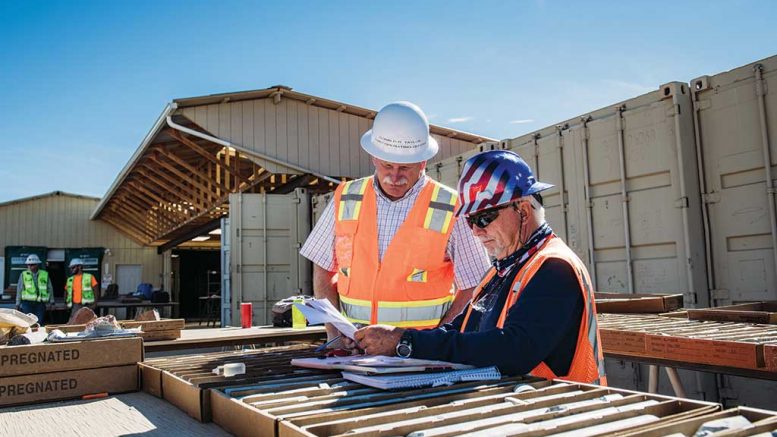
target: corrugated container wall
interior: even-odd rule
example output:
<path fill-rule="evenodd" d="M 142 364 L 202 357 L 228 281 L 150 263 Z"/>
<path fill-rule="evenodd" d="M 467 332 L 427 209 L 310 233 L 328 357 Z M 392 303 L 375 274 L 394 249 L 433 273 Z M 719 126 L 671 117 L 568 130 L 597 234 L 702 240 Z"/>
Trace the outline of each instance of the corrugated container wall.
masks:
<path fill-rule="evenodd" d="M 658 90 L 533 133 L 503 142 L 505 148 L 514 150 L 525 158 L 541 180 L 556 185 L 545 193 L 548 221 L 588 265 L 597 290 L 617 292 L 683 292 L 686 306 L 707 306 L 707 291 L 701 209 L 695 160 L 691 96 L 686 84 L 674 82 L 661 86 Z"/>
<path fill-rule="evenodd" d="M 709 220 L 708 234 L 713 274 L 710 279 L 713 297 L 718 304 L 746 301 L 777 299 L 777 225 L 775 205 L 775 187 L 777 155 L 777 56 L 713 76 L 704 76 L 691 81 L 697 116 L 696 124 L 700 150 L 700 166 L 703 170 L 703 198 Z"/>
<path fill-rule="evenodd" d="M 442 161 L 432 168 L 429 175 L 454 188 L 465 160 L 480 151 L 495 147 L 512 150 L 524 157 L 539 179 L 556 186 L 543 194 L 548 222 L 589 266 L 598 290 L 621 292 L 684 292 L 687 306 L 707 305 L 707 291 L 701 209 L 695 160 L 691 96 L 686 84 L 675 82 L 663 86 L 657 91 L 512 139 L 506 140 L 495 146 L 488 143 L 475 150 Z"/>
<path fill-rule="evenodd" d="M 28 199 L 23 199 L 0 206 L 0 249 L 9 246 L 44 246 L 50 249 L 57 249 L 95 247 L 110 249 L 110 253 L 103 257 L 103 266 L 108 265 L 108 272 L 112 273 L 115 281 L 115 265 L 142 265 L 142 280 L 160 287 L 162 280 L 163 257 L 152 247 L 143 247 L 121 234 L 107 223 L 89 220 L 90 215 L 94 210 L 99 200 L 94 198 L 75 196 L 65 193 L 55 193 Z"/>
<path fill-rule="evenodd" d="M 777 300 L 777 210 L 775 206 L 777 170 L 777 56 L 712 76 L 702 76 L 690 82 L 696 113 L 695 123 L 698 152 L 698 166 L 703 172 L 701 196 L 705 207 L 708 254 L 711 265 L 710 285 L 713 301 L 717 305 L 746 301 Z M 718 382 L 721 401 L 728 405 L 755 405 L 777 409 L 777 383 L 721 375 Z"/>

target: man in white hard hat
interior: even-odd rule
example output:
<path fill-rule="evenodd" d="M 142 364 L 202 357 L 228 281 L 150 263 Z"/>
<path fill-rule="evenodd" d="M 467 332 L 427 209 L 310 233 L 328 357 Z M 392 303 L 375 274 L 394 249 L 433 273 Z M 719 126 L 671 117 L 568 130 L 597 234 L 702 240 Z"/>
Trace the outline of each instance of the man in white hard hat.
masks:
<path fill-rule="evenodd" d="M 16 307 L 19 311 L 36 315 L 40 324 L 44 325 L 44 318 L 47 305 L 53 305 L 54 299 L 53 288 L 47 271 L 40 269 L 41 259 L 35 254 L 30 254 L 25 261 L 28 269 L 21 273 L 17 286 L 16 303 Z"/>
<path fill-rule="evenodd" d="M 361 137 L 361 147 L 371 155 L 375 171 L 374 175 L 341 184 L 299 253 L 314 262 L 314 293 L 317 298 L 327 298 L 352 322 L 362 324 L 381 323 L 404 327 L 433 327 L 451 320 L 464 308 L 477 284 L 489 265 L 488 257 L 463 221 L 457 221 L 453 213 L 457 205 L 457 192 L 433 180 L 425 174 L 426 162 L 438 153 L 438 144 L 430 134 L 428 120 L 420 108 L 409 102 L 395 102 L 386 106 L 376 115 L 373 127 Z M 330 341 L 338 334 L 334 327 L 326 326 Z"/>
<path fill-rule="evenodd" d="M 71 274 L 68 278 L 65 286 L 67 307 L 71 309 L 71 318 L 82 306 L 89 306 L 96 303 L 99 293 L 98 282 L 94 276 L 89 273 L 83 271 L 83 261 L 79 258 L 73 258 L 69 264 Z"/>

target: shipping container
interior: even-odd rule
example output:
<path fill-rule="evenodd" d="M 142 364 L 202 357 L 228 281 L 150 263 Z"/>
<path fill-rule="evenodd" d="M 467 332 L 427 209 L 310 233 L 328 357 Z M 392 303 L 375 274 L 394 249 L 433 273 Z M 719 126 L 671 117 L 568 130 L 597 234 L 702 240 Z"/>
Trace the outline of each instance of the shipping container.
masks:
<path fill-rule="evenodd" d="M 315 227 L 315 225 L 321 217 L 325 209 L 333 197 L 335 192 L 330 192 L 324 194 L 316 195 L 311 197 L 312 222 Z"/>
<path fill-rule="evenodd" d="M 777 56 L 711 76 L 701 76 L 689 82 L 693 97 L 697 148 L 697 167 L 701 169 L 700 192 L 706 218 L 704 230 L 707 243 L 711 302 L 716 306 L 734 303 L 777 299 L 777 225 L 775 205 L 775 180 L 777 176 L 777 86 Z M 777 408 L 777 382 L 720 375 L 717 380 L 720 400 L 728 405 L 747 405 Z"/>
<path fill-rule="evenodd" d="M 225 319 L 224 324 L 238 325 L 240 321 L 234 316 L 240 314 L 240 303 L 253 303 L 253 325 L 266 325 L 272 322 L 271 309 L 273 304 L 279 300 L 300 293 L 312 294 L 312 267 L 310 262 L 299 254 L 299 250 L 310 232 L 310 196 L 306 189 L 297 189 L 292 193 L 285 195 L 235 193 L 230 195 L 229 254 L 232 319 Z"/>
<path fill-rule="evenodd" d="M 498 142 L 484 142 L 478 146 L 461 154 L 443 159 L 438 162 L 427 165 L 427 175 L 439 182 L 451 188 L 456 189 L 461 172 L 466 161 L 471 157 L 484 151 L 496 149 L 500 147 Z"/>
<path fill-rule="evenodd" d="M 704 306 L 708 304 L 701 210 L 698 194 L 698 176 L 694 166 L 695 154 L 690 93 L 687 85 L 673 81 L 654 91 L 503 143 L 504 147 L 521 154 L 538 174 L 538 179 L 556 186 L 544 193 L 548 221 L 554 229 L 587 264 L 598 291 L 638 293 L 683 293 L 686 306 Z"/>
<path fill-rule="evenodd" d="M 777 174 L 777 71 L 777 56 L 713 76 L 703 76 L 691 81 L 695 111 L 700 167 L 703 173 L 701 194 L 709 222 L 706 228 L 712 266 L 710 279 L 714 303 L 720 304 L 777 299 L 777 225 L 775 205 L 775 181 Z"/>
<path fill-rule="evenodd" d="M 230 264 L 231 260 L 230 239 L 230 221 L 229 217 L 220 219 L 220 225 L 221 233 L 220 237 L 221 247 L 220 253 L 221 291 L 220 313 L 221 315 L 222 327 L 228 324 L 231 319 L 232 310 L 231 303 L 231 281 Z"/>

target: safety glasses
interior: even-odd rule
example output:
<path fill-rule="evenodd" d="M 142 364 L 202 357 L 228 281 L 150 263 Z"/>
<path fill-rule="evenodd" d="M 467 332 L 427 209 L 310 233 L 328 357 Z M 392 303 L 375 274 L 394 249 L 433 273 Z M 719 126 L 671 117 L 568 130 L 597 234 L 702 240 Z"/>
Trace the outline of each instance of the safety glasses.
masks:
<path fill-rule="evenodd" d="M 466 217 L 467 222 L 470 228 L 476 226 L 482 229 L 484 229 L 497 219 L 499 215 L 501 210 L 507 207 L 514 205 L 514 203 L 510 203 L 503 205 L 470 215 L 471 216 Z"/>

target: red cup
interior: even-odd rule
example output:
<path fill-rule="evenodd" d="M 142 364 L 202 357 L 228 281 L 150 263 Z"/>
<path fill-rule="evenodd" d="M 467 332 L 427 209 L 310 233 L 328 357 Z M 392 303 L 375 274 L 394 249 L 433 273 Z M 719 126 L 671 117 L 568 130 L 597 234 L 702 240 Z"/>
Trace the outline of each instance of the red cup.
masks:
<path fill-rule="evenodd" d="M 241 324 L 242 328 L 248 328 L 252 327 L 252 303 L 241 303 Z"/>

